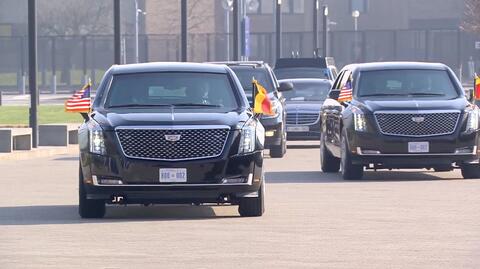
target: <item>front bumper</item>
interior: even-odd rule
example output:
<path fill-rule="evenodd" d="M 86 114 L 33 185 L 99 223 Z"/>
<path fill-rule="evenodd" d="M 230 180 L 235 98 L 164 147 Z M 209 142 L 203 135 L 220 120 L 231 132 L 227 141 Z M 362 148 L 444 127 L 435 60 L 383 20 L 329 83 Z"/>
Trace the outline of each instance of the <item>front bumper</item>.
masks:
<path fill-rule="evenodd" d="M 287 139 L 292 141 L 305 140 L 319 140 L 321 135 L 320 124 L 321 123 L 315 123 L 317 124 L 307 125 L 287 125 Z M 302 127 L 306 126 L 310 129 L 308 131 L 304 132 L 293 131 L 289 131 L 289 127 L 300 127 L 298 126 Z"/>
<path fill-rule="evenodd" d="M 277 146 L 281 145 L 283 137 L 284 128 L 283 127 L 283 122 L 280 116 L 275 118 L 261 118 L 261 122 L 265 129 L 265 148 L 271 148 L 271 146 Z"/>
<path fill-rule="evenodd" d="M 207 203 L 221 203 L 226 202 L 234 204 L 238 203 L 238 199 L 244 197 L 255 197 L 263 180 L 263 158 L 261 152 L 255 152 L 250 154 L 234 156 L 223 159 L 211 159 L 188 161 L 179 161 L 173 162 L 131 159 L 119 156 L 103 156 L 87 153 L 81 153 L 81 159 L 82 169 L 87 199 L 97 199 L 109 202 L 116 197 L 122 197 L 122 203 L 136 204 L 141 203 L 170 203 L 174 204 Z M 159 183 L 159 168 L 187 168 L 187 183 Z M 122 180 L 122 184 L 104 184 L 105 180 Z"/>
<path fill-rule="evenodd" d="M 478 133 L 464 134 L 460 134 L 456 133 L 452 135 L 419 138 L 390 136 L 384 135 L 377 133 L 363 133 L 350 130 L 348 137 L 349 149 L 351 150 L 353 163 L 367 166 L 371 164 L 379 168 L 428 168 L 444 166 L 459 165 L 465 163 L 478 163 L 480 155 L 478 144 L 479 144 L 479 138 Z M 408 148 L 408 142 L 429 142 L 429 153 L 409 153 Z"/>

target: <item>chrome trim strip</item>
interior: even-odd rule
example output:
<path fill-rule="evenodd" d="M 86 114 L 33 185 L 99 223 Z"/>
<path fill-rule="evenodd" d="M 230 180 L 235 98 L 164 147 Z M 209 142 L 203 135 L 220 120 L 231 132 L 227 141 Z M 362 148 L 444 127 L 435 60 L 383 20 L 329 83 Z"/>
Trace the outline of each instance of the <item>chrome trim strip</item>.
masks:
<path fill-rule="evenodd" d="M 362 153 L 362 151 L 361 147 L 357 147 L 357 151 L 358 155 L 365 156 L 476 156 L 477 148 L 477 147 L 478 146 L 474 145 L 472 151 L 468 153 L 415 153 L 395 154 L 381 154 L 383 153 L 375 154 L 368 154 Z"/>
<path fill-rule="evenodd" d="M 374 118 L 378 128 L 381 134 L 388 136 L 409 137 L 432 137 L 436 136 L 449 135 L 454 134 L 458 126 L 459 120 L 460 122 L 461 111 L 457 110 L 418 110 L 412 111 L 406 110 L 402 110 L 400 111 L 376 111 L 372 114 L 374 114 Z M 438 113 L 458 113 L 458 115 L 457 120 L 452 132 L 444 133 L 429 135 L 407 135 L 397 134 L 385 133 L 380 126 L 376 114 L 435 114 Z"/>
<path fill-rule="evenodd" d="M 247 182 L 243 183 L 223 183 L 217 184 L 219 183 L 211 184 L 167 184 L 163 183 L 155 184 L 99 184 L 97 180 L 97 176 L 95 175 L 91 176 L 94 178 L 93 183 L 94 186 L 120 187 L 136 187 L 134 186 L 142 187 L 205 187 L 234 186 L 251 186 L 253 182 L 253 174 L 249 173 L 247 180 Z"/>
<path fill-rule="evenodd" d="M 122 152 L 125 157 L 133 159 L 147 160 L 164 161 L 177 161 L 198 160 L 205 159 L 214 158 L 218 157 L 222 155 L 225 149 L 226 144 L 230 134 L 231 128 L 227 125 L 177 125 L 173 126 L 119 126 L 114 129 L 117 140 Z M 124 150 L 118 134 L 117 130 L 132 130 L 130 129 L 141 130 L 199 130 L 222 129 L 227 129 L 228 133 L 225 140 L 220 153 L 214 156 L 199 157 L 195 158 L 171 159 L 150 158 L 140 157 L 135 157 L 127 155 Z"/>
<path fill-rule="evenodd" d="M 295 123 L 289 123 L 288 120 L 288 112 L 287 110 L 286 124 L 292 126 L 309 126 L 314 125 L 318 123 L 319 123 L 320 119 L 320 113 L 313 113 L 297 112 L 295 116 Z M 306 124 L 299 124 L 298 121 L 298 114 L 307 114 L 316 115 L 317 117 L 316 121 L 312 123 Z"/>
<path fill-rule="evenodd" d="M 211 187 L 232 186 L 252 186 L 251 182 L 243 183 L 239 183 L 227 184 L 229 183 L 221 184 L 161 184 L 163 183 L 155 184 L 121 184 L 117 185 L 113 184 L 98 184 L 98 182 L 94 182 L 93 186 L 108 187 Z"/>

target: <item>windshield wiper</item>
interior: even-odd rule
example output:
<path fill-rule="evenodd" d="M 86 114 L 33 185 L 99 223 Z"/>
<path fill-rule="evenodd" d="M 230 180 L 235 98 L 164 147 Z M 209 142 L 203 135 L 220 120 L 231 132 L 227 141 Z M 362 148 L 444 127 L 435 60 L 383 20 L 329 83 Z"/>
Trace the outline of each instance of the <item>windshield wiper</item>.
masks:
<path fill-rule="evenodd" d="M 408 95 L 417 96 L 445 96 L 445 94 L 439 93 L 424 93 L 418 92 L 420 93 L 408 93 Z"/>
<path fill-rule="evenodd" d="M 210 104 L 194 103 L 182 103 L 178 104 L 171 104 L 176 107 L 178 106 L 179 107 L 186 107 L 190 106 L 195 107 L 195 106 L 202 107 L 221 107 L 220 105 Z"/>
<path fill-rule="evenodd" d="M 131 107 L 163 107 L 168 106 L 166 107 L 171 107 L 171 105 L 165 104 L 123 104 L 119 105 L 112 105 L 107 108 L 114 108 Z"/>
<path fill-rule="evenodd" d="M 382 96 L 407 96 L 408 94 L 392 93 L 375 93 L 377 94 L 372 94 L 360 95 L 360 97 L 365 97 Z"/>

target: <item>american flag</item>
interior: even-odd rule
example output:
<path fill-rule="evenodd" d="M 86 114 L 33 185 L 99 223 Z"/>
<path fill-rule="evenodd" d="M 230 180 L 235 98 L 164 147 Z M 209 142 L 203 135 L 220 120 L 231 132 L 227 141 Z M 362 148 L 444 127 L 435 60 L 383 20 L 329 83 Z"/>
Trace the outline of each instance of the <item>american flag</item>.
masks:
<path fill-rule="evenodd" d="M 338 99 L 339 102 L 346 102 L 351 101 L 353 97 L 353 93 L 350 79 L 345 85 L 343 88 L 341 88 Z"/>
<path fill-rule="evenodd" d="M 91 104 L 91 99 L 90 95 L 91 89 L 91 82 L 89 81 L 82 89 L 74 93 L 73 96 L 68 99 L 65 103 L 65 111 L 68 112 L 86 113 L 90 112 Z"/>

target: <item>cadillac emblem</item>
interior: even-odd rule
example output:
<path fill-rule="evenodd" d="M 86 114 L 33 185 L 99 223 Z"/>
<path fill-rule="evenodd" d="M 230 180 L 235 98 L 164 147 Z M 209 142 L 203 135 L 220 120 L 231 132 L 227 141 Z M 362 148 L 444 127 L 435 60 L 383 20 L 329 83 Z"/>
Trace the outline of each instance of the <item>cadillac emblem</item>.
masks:
<path fill-rule="evenodd" d="M 165 140 L 169 141 L 170 142 L 176 142 L 180 140 L 181 139 L 181 135 L 177 134 L 173 134 L 175 135 L 165 135 Z"/>
<path fill-rule="evenodd" d="M 413 117 L 411 118 L 413 122 L 417 123 L 421 123 L 424 122 L 425 118 L 423 117 Z"/>

